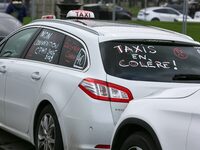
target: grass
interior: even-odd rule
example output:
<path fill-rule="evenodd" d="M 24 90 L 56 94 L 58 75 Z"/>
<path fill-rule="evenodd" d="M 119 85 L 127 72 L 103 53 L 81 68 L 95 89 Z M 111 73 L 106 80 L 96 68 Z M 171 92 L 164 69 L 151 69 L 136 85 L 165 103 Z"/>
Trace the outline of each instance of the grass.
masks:
<path fill-rule="evenodd" d="M 136 21 L 131 21 L 128 23 L 142 24 L 140 25 L 150 26 L 154 26 L 170 30 L 175 31 L 181 33 L 182 33 L 182 22 L 158 22 L 156 21 L 152 22 Z M 187 23 L 187 35 L 191 36 L 193 39 L 200 42 L 200 23 Z"/>
<path fill-rule="evenodd" d="M 25 17 L 23 20 L 23 24 L 25 25 L 31 22 L 32 21 L 31 17 Z"/>

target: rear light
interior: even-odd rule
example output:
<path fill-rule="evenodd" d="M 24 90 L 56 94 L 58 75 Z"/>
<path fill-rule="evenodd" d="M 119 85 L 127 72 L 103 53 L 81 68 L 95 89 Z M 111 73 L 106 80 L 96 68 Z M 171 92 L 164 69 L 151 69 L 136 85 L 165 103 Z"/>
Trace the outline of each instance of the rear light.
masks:
<path fill-rule="evenodd" d="M 79 85 L 79 86 L 86 94 L 95 99 L 100 100 L 107 101 L 118 102 L 127 103 L 131 100 L 133 99 L 133 98 L 132 94 L 129 89 L 126 88 L 112 83 L 110 83 L 103 81 L 95 79 L 89 78 L 85 78 Z"/>
<path fill-rule="evenodd" d="M 111 148 L 110 145 L 96 145 L 95 148 L 104 149 L 110 149 Z"/>

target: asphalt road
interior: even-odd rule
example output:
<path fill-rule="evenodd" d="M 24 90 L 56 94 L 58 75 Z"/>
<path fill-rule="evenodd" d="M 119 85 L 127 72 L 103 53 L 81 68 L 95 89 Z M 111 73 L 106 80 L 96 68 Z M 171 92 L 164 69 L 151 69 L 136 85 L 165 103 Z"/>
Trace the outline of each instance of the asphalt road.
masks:
<path fill-rule="evenodd" d="M 29 143 L 20 139 L 15 136 L 8 133 L 0 129 L 0 150 L 34 150 L 34 147 Z"/>

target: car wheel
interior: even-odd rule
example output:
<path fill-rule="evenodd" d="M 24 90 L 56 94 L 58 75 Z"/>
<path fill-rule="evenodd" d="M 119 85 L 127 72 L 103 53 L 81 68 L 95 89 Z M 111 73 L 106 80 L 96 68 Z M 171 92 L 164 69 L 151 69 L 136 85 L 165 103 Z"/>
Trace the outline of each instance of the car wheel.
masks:
<path fill-rule="evenodd" d="M 142 132 L 137 132 L 128 137 L 122 145 L 121 149 L 119 150 L 158 150 L 155 145 L 151 137 L 150 137 L 146 134 Z"/>
<path fill-rule="evenodd" d="M 157 18 L 154 18 L 150 21 L 161 21 Z"/>
<path fill-rule="evenodd" d="M 36 150 L 63 150 L 63 143 L 62 139 L 61 132 L 57 116 L 53 108 L 49 105 L 45 107 L 40 114 L 36 125 L 35 136 L 35 140 Z"/>

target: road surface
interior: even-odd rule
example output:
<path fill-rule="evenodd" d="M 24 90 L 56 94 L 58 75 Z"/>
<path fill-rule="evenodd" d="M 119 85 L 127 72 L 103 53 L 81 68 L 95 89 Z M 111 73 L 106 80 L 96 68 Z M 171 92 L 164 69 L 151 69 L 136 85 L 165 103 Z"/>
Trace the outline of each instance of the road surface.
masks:
<path fill-rule="evenodd" d="M 33 146 L 27 142 L 20 139 L 15 136 L 8 133 L 0 129 L 0 150 L 34 150 Z"/>

